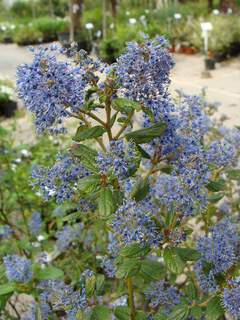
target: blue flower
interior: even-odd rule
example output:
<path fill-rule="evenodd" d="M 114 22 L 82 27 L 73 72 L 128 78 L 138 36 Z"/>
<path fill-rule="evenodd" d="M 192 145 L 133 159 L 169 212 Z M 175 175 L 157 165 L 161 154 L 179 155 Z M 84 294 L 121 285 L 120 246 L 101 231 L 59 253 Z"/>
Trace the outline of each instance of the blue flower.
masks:
<path fill-rule="evenodd" d="M 150 306 L 153 308 L 159 307 L 163 307 L 165 313 L 168 314 L 170 313 L 174 306 L 178 305 L 180 303 L 180 299 L 181 295 L 176 287 L 172 286 L 169 285 L 166 281 L 162 280 L 160 281 L 152 284 L 149 289 L 145 292 L 145 294 L 150 303 Z"/>
<path fill-rule="evenodd" d="M 31 270 L 31 262 L 30 260 L 20 256 L 16 255 L 8 255 L 2 258 L 6 269 L 6 274 L 9 281 L 14 281 L 18 282 L 23 283 L 30 281 L 32 278 L 33 274 Z"/>
<path fill-rule="evenodd" d="M 58 61 L 55 55 L 59 53 L 59 49 L 54 46 L 50 46 L 49 48 L 41 47 L 38 50 L 34 51 L 34 58 L 32 64 L 24 64 L 18 67 L 17 72 L 17 85 L 20 98 L 22 98 L 26 106 L 35 116 L 35 121 L 38 133 L 41 133 L 47 130 L 54 133 L 63 132 L 62 120 L 69 116 L 68 107 L 72 113 L 76 111 L 82 106 L 84 102 L 86 83 L 84 79 L 84 73 L 82 69 L 73 65 L 69 62 L 63 61 Z"/>
<path fill-rule="evenodd" d="M 29 230 L 31 234 L 35 236 L 39 234 L 42 224 L 41 214 L 38 212 L 34 212 L 31 216 L 28 222 Z"/>
<path fill-rule="evenodd" d="M 237 226 L 226 219 L 222 219 L 217 225 L 213 227 L 209 236 L 201 237 L 198 241 L 197 246 L 197 250 L 201 253 L 201 257 L 195 265 L 195 271 L 201 287 L 204 291 L 208 292 L 212 292 L 217 290 L 217 286 L 216 277 L 219 273 L 226 272 L 230 268 L 238 261 L 238 257 L 237 250 L 239 243 L 239 236 L 236 227 Z"/>
<path fill-rule="evenodd" d="M 8 225 L 1 225 L 0 228 L 0 240 L 3 239 L 9 238 L 12 235 L 13 231 Z"/>
<path fill-rule="evenodd" d="M 143 245 L 148 245 L 157 246 L 160 242 L 162 240 L 162 236 L 157 227 L 155 223 L 152 219 L 149 213 L 145 211 L 145 207 L 138 203 L 132 200 L 127 200 L 123 205 L 118 208 L 114 215 L 114 219 L 112 223 L 112 227 L 115 233 L 119 236 L 121 241 L 124 245 L 128 245 L 134 243 L 139 243 Z"/>
<path fill-rule="evenodd" d="M 79 237 L 83 228 L 83 226 L 81 223 L 71 226 L 67 225 L 61 230 L 57 232 L 56 237 L 57 235 L 57 240 L 56 245 L 59 250 L 62 251 L 66 250 L 71 244 L 71 243 Z"/>
<path fill-rule="evenodd" d="M 68 320 L 72 320 L 76 319 L 78 312 L 87 308 L 88 302 L 87 304 L 86 291 L 84 287 L 80 290 L 74 290 L 70 285 L 66 285 L 64 282 L 55 280 L 46 280 L 48 281 L 43 281 L 38 285 L 38 289 L 43 291 L 40 296 L 40 307 L 43 319 L 48 319 L 49 316 L 52 315 L 54 310 L 65 311 Z"/>
<path fill-rule="evenodd" d="M 88 169 L 87 171 L 84 166 L 78 163 L 76 159 L 74 159 L 67 155 L 58 155 L 56 163 L 50 168 L 38 167 L 33 168 L 32 174 L 34 186 L 39 186 L 43 195 L 46 200 L 53 196 L 55 196 L 58 203 L 71 199 L 74 193 L 77 182 L 81 179 L 89 175 Z"/>
<path fill-rule="evenodd" d="M 232 288 L 224 288 L 222 301 L 223 301 L 224 308 L 236 319 L 239 319 L 240 315 L 240 286 Z"/>

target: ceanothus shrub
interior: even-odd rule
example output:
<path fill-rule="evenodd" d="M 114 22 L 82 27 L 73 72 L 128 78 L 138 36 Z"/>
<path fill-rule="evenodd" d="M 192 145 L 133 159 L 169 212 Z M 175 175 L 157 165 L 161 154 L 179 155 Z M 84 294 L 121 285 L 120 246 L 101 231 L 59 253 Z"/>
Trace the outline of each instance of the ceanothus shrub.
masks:
<path fill-rule="evenodd" d="M 146 37 L 142 43 L 130 43 L 125 51 L 114 64 L 108 65 L 73 47 L 67 51 L 55 45 L 34 50 L 33 62 L 19 67 L 17 73 L 18 91 L 27 108 L 33 115 L 38 133 L 67 135 L 66 118 L 72 118 L 79 124 L 71 142 L 61 149 L 53 166 L 34 166 L 32 176 L 32 185 L 47 200 L 54 198 L 58 205 L 48 222 L 41 221 L 40 213 L 34 212 L 29 221 L 30 239 L 34 239 L 44 233 L 46 238 L 34 251 L 28 246 L 13 255 L 2 257 L 5 270 L 5 293 L 26 292 L 34 297 L 35 302 L 30 308 L 26 319 L 157 320 L 223 319 L 226 314 L 240 320 L 240 256 L 238 183 L 240 172 L 237 166 L 239 150 L 240 132 L 238 128 L 224 129 L 221 124 L 209 118 L 214 109 L 202 97 L 180 94 L 174 99 L 169 92 L 170 72 L 174 64 L 165 40 L 160 37 L 151 41 Z M 9 239 L 11 232 L 5 225 L 1 232 L 1 238 Z"/>

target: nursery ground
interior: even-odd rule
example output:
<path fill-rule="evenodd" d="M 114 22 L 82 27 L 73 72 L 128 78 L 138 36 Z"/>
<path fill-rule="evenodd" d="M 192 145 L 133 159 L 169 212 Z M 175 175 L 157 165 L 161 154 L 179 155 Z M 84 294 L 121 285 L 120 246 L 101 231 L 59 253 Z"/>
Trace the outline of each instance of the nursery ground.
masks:
<path fill-rule="evenodd" d="M 236 125 L 240 125 L 240 59 L 238 58 L 227 61 L 217 65 L 215 70 L 211 71 L 211 78 L 203 78 L 201 75 L 204 68 L 204 57 L 201 55 L 191 55 L 175 54 L 174 56 L 176 63 L 171 76 L 172 81 L 171 88 L 173 92 L 176 89 L 183 89 L 185 93 L 196 94 L 200 94 L 202 87 L 207 87 L 207 94 L 208 100 L 214 102 L 216 101 L 221 103 L 218 114 L 219 116 L 223 114 L 227 115 L 229 119 L 226 123 L 231 126 Z M 31 61 L 31 55 L 25 47 L 20 47 L 14 44 L 7 45 L 0 45 L 0 77 L 7 77 L 15 81 L 15 73 L 17 65 L 22 63 Z M 32 126 L 28 116 L 25 116 L 17 119 L 17 124 L 18 138 L 25 142 L 25 138 L 29 143 L 33 137 L 31 133 L 29 136 L 29 131 L 32 132 Z"/>

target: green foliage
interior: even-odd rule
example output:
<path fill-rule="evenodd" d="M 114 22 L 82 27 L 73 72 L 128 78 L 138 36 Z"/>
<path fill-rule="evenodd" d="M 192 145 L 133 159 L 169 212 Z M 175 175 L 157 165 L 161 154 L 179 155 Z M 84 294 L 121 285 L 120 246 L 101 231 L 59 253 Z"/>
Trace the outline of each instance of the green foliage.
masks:
<path fill-rule="evenodd" d="M 38 44 L 42 42 L 43 38 L 43 33 L 34 27 L 29 28 L 28 26 L 24 26 L 26 27 L 19 28 L 14 35 L 14 42 L 15 42 L 19 45 L 29 45 Z"/>

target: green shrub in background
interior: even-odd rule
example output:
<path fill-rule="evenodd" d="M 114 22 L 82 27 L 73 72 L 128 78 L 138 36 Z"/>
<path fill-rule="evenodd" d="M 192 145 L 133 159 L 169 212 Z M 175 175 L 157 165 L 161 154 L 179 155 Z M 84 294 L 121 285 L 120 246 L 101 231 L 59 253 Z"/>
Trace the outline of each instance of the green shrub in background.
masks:
<path fill-rule="evenodd" d="M 41 43 L 43 39 L 43 33 L 34 27 L 32 26 L 24 26 L 20 28 L 19 27 L 15 34 L 13 38 L 14 42 L 18 44 L 19 45 L 31 45 Z"/>
<path fill-rule="evenodd" d="M 231 17 L 224 15 L 215 16 L 211 15 L 208 20 L 213 24 L 213 29 L 210 33 L 209 40 L 209 51 L 215 55 L 219 55 L 226 56 L 229 52 L 232 45 L 239 42 L 240 36 L 240 27 L 239 16 L 231 16 Z M 200 25 L 200 20 L 195 20 L 188 24 L 186 28 L 187 37 L 189 41 L 194 47 L 200 51 L 203 49 L 203 42 Z"/>
<path fill-rule="evenodd" d="M 41 32 L 43 37 L 43 41 L 46 42 L 55 41 L 57 38 L 58 33 L 66 31 L 69 27 L 69 25 L 68 21 L 60 18 L 58 18 L 43 17 L 36 19 L 33 23 L 33 28 Z"/>

